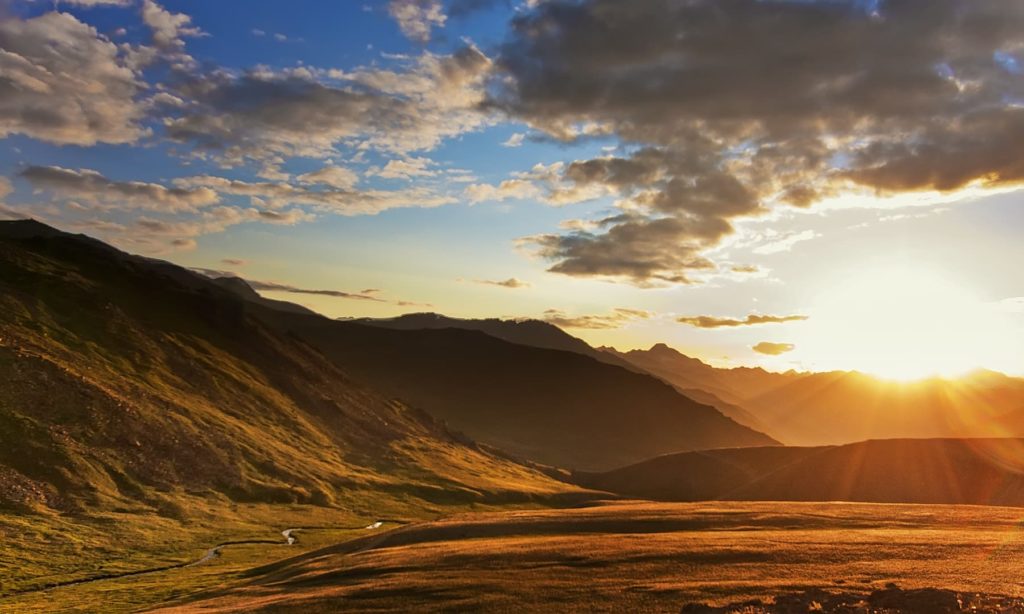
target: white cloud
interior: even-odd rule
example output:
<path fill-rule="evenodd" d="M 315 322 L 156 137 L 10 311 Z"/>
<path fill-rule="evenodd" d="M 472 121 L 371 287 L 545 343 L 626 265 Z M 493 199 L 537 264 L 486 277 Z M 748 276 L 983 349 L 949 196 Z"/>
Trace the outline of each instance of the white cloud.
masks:
<path fill-rule="evenodd" d="M 132 65 L 132 55 L 100 35 L 94 28 L 65 13 L 50 12 L 27 20 L 9 17 L 0 21 L 0 137 L 18 133 L 57 144 L 92 145 L 98 143 L 128 143 L 136 141 L 148 132 L 141 124 L 145 110 L 136 98 L 145 86 Z"/>
<path fill-rule="evenodd" d="M 159 47 L 169 49 L 179 49 L 184 47 L 183 37 L 190 37 L 203 36 L 204 32 L 196 26 L 192 25 L 191 16 L 181 13 L 171 13 L 153 0 L 144 0 L 142 7 L 142 20 L 151 29 L 154 43 Z"/>
<path fill-rule="evenodd" d="M 753 252 L 757 254 L 764 255 L 790 251 L 795 244 L 816 238 L 819 234 L 812 230 L 806 230 L 799 232 L 787 233 L 772 239 L 754 248 Z"/>
<path fill-rule="evenodd" d="M 317 170 L 297 176 L 298 181 L 305 184 L 316 184 L 325 185 L 334 188 L 346 190 L 352 189 L 359 180 L 358 174 L 348 168 L 332 165 L 328 165 Z"/>
<path fill-rule="evenodd" d="M 523 143 L 526 134 L 520 133 L 513 133 L 507 140 L 502 143 L 502 146 L 511 148 L 520 147 Z"/>
<path fill-rule="evenodd" d="M 390 0 L 388 7 L 389 14 L 395 19 L 404 35 L 417 42 L 425 43 L 429 41 L 433 27 L 443 27 L 447 19 L 439 0 Z"/>

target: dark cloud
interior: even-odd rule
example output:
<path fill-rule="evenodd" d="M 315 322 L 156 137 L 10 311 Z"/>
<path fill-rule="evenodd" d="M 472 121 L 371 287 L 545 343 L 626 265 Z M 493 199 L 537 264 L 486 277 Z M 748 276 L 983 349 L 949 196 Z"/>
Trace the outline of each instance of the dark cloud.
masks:
<path fill-rule="evenodd" d="M 269 291 L 326 296 L 338 298 L 380 302 L 387 302 L 382 299 L 370 295 L 345 291 L 325 289 L 308 289 L 275 282 L 261 281 L 247 279 L 245 280 L 254 290 L 261 291 Z"/>
<path fill-rule="evenodd" d="M 562 328 L 601 329 L 612 329 L 619 328 L 632 321 L 649 319 L 655 315 L 648 311 L 623 308 L 616 308 L 607 314 L 589 315 L 570 315 L 558 309 L 552 309 L 546 310 L 540 319 L 546 322 Z"/>
<path fill-rule="evenodd" d="M 245 278 L 243 280 L 254 290 L 326 296 L 338 298 L 379 302 L 389 302 L 371 295 L 380 290 L 372 289 L 357 292 L 350 292 L 328 289 L 309 289 L 276 282 L 256 280 Z M 211 278 L 238 277 L 237 272 L 199 267 L 192 267 L 192 270 Z M 412 304 L 405 301 L 396 301 L 399 306 Z"/>
<path fill-rule="evenodd" d="M 754 351 L 762 354 L 774 356 L 780 355 L 791 351 L 795 349 L 795 345 L 790 343 L 761 342 L 751 347 Z"/>
<path fill-rule="evenodd" d="M 1024 58 L 1024 3 L 1007 0 L 890 0 L 875 4 L 857 0 L 813 1 L 771 0 L 549 0 L 519 14 L 496 60 L 498 74 L 487 103 L 557 139 L 572 140 L 588 134 L 612 134 L 628 146 L 626 155 L 578 161 L 566 166 L 561 178 L 567 185 L 603 186 L 632 214 L 591 234 L 541 235 L 538 251 L 554 262 L 551 270 L 568 274 L 622 277 L 635 283 L 689 279 L 688 266 L 707 267 L 698 254 L 731 232 L 731 220 L 760 214 L 776 204 L 804 207 L 846 190 L 866 188 L 886 192 L 928 189 L 955 190 L 976 182 L 987 185 L 1021 183 L 1024 173 L 1019 143 L 1024 139 L 1024 83 L 1018 67 Z"/>
<path fill-rule="evenodd" d="M 705 219 L 678 217 L 668 217 L 653 219 L 637 216 L 620 216 L 603 220 L 604 231 L 579 230 L 565 234 L 549 234 L 530 237 L 526 240 L 535 245 L 540 255 L 555 262 L 549 271 L 580 276 L 610 276 L 626 278 L 642 283 L 654 280 L 676 283 L 689 283 L 688 271 L 714 269 L 714 264 L 702 256 L 701 252 L 733 229 L 727 221 L 715 218 Z"/>
<path fill-rule="evenodd" d="M 752 314 L 743 319 L 726 318 L 711 316 L 690 316 L 677 318 L 677 322 L 700 328 L 711 328 L 734 327 L 808 320 L 808 316 L 798 315 L 778 316 Z"/>

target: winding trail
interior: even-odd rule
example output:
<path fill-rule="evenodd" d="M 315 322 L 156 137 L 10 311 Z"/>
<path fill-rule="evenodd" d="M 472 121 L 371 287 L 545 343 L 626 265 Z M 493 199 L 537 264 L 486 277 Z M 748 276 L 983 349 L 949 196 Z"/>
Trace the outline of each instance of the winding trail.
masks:
<path fill-rule="evenodd" d="M 219 557 L 222 549 L 229 546 L 262 544 L 282 546 L 290 546 L 297 543 L 298 539 L 294 534 L 298 531 L 306 529 L 290 528 L 280 532 L 285 541 L 263 539 L 251 540 L 236 540 L 222 542 L 207 550 L 204 555 L 197 560 L 126 572 L 103 574 L 89 577 L 46 584 L 29 589 L 0 594 L 0 600 L 60 588 L 108 580 L 151 574 L 197 566 Z M 376 529 L 381 527 L 385 521 L 379 520 L 367 526 L 351 527 L 315 527 L 341 530 Z"/>

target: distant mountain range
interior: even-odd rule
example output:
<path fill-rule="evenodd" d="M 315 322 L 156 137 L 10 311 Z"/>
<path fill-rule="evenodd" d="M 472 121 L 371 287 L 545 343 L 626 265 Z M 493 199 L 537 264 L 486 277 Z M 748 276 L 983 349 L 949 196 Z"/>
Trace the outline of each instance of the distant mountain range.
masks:
<path fill-rule="evenodd" d="M 733 416 L 737 421 L 756 426 L 787 444 L 800 445 L 838 444 L 873 439 L 908 437 L 1024 437 L 1024 380 L 989 371 L 980 370 L 957 379 L 935 378 L 907 383 L 882 380 L 857 372 L 775 373 L 756 368 L 718 369 L 660 344 L 648 349 L 613 354 L 685 390 L 694 388 L 707 391 L 749 413 L 757 421 L 745 420 L 740 413 Z"/>
<path fill-rule="evenodd" d="M 715 500 L 902 502 L 1024 506 L 1024 439 L 892 439 L 824 447 L 781 447 L 720 450 L 667 455 L 601 474 L 576 474 L 578 484 L 637 498 L 678 501 Z"/>

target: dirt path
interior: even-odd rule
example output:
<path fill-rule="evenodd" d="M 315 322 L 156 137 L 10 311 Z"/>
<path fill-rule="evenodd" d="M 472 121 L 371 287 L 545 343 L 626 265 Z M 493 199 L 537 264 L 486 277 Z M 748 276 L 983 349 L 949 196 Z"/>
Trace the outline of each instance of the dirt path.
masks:
<path fill-rule="evenodd" d="M 7 593 L 0 595 L 0 600 L 60 588 L 73 586 L 102 581 L 157 573 L 197 566 L 219 557 L 222 549 L 229 546 L 265 544 L 291 546 L 298 542 L 295 533 L 304 529 L 290 528 L 280 532 L 286 541 L 268 540 L 264 539 L 227 541 L 220 543 L 209 549 L 197 560 L 126 572 L 103 574 L 89 577 L 46 584 L 35 588 Z M 385 521 L 377 521 L 368 526 L 350 527 L 328 527 L 337 530 L 377 529 L 383 525 Z"/>

